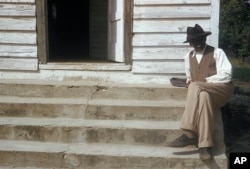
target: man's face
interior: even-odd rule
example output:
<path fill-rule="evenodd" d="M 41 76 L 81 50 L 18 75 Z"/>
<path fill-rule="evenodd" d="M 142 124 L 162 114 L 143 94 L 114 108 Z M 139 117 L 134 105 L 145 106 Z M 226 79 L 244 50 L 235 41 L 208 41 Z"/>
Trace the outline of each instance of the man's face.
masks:
<path fill-rule="evenodd" d="M 190 40 L 189 42 L 190 46 L 192 46 L 196 52 L 202 52 L 206 45 L 206 38 L 200 38 L 198 39 Z"/>

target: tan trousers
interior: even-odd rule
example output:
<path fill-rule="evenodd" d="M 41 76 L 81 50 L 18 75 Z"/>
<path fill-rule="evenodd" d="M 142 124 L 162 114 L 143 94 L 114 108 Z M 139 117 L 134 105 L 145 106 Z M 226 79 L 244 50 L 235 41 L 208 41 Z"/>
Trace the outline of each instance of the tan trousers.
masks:
<path fill-rule="evenodd" d="M 214 145 L 212 135 L 213 137 L 214 123 L 214 114 L 215 110 L 225 105 L 230 98 L 233 93 L 233 85 L 231 84 L 213 83 L 197 82 L 193 82 L 189 85 L 188 90 L 186 104 L 182 119 L 180 128 L 184 131 L 185 134 L 190 135 L 196 134 L 198 141 L 198 148 L 205 147 L 211 147 Z"/>

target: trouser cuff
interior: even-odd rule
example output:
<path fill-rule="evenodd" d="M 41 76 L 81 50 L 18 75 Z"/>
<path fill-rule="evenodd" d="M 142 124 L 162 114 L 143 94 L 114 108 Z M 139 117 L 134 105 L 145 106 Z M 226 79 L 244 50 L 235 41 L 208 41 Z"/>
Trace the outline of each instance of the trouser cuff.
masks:
<path fill-rule="evenodd" d="M 208 147 L 213 147 L 214 146 L 213 141 L 203 141 L 199 143 L 198 146 L 199 148 Z"/>
<path fill-rule="evenodd" d="M 180 128 L 183 130 L 187 130 L 191 131 L 195 133 L 197 133 L 197 130 L 195 126 L 188 124 L 181 124 Z"/>

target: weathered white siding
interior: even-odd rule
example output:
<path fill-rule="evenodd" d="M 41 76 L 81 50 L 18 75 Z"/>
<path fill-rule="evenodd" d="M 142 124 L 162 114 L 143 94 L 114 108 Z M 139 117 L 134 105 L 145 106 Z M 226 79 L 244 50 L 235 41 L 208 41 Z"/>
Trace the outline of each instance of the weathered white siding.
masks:
<path fill-rule="evenodd" d="M 219 1 L 220 0 L 133 0 L 133 14 L 131 14 L 133 18 L 132 29 L 132 53 L 133 67 L 132 69 L 133 73 L 146 74 L 184 74 L 184 68 L 183 57 L 191 48 L 186 44 L 182 44 L 186 37 L 186 26 L 193 26 L 197 23 L 201 25 L 205 30 L 209 30 L 213 33 L 208 38 L 208 43 L 218 47 Z M 38 32 L 37 28 L 36 7 L 36 0 L 0 0 L 0 70 L 38 70 L 38 59 L 37 54 L 38 46 L 37 41 L 45 37 L 47 33 L 41 33 L 42 37 L 37 38 Z M 96 38 L 90 37 L 91 48 L 95 49 L 96 45 L 104 45 L 104 34 Z M 96 36 L 98 31 L 104 31 L 98 24 L 104 25 L 105 19 L 96 24 L 90 23 L 90 33 Z M 97 56 L 106 51 L 98 50 L 91 50 L 90 53 Z M 91 13 L 91 16 L 97 19 L 97 13 Z M 46 47 L 40 45 L 38 49 L 42 50 Z M 89 11 L 96 11 L 97 6 L 91 6 L 96 8 Z M 44 20 L 37 24 L 46 24 Z M 102 43 L 96 43 L 99 39 Z M 46 53 L 45 49 L 42 53 Z"/>
<path fill-rule="evenodd" d="M 37 51 L 37 45 L 36 22 L 36 11 L 35 0 L 0 0 L 0 61 L 0 70 L 37 70 L 38 66 Z"/>
<path fill-rule="evenodd" d="M 189 45 L 182 42 L 186 40 L 186 30 L 187 26 L 193 26 L 197 23 L 201 25 L 206 30 L 210 30 L 214 34 L 208 37 L 208 43 L 215 46 L 218 46 L 218 24 L 219 12 L 219 0 L 134 0 L 133 29 L 133 40 L 132 44 L 133 48 L 133 73 L 158 74 L 184 74 L 184 66 L 183 57 L 190 49 Z"/>

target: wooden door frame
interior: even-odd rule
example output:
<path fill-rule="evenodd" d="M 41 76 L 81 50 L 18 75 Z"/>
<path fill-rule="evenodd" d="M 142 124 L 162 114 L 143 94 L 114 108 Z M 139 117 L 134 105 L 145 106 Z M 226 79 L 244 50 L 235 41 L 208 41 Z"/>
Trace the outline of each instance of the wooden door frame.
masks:
<path fill-rule="evenodd" d="M 48 61 L 48 42 L 47 37 L 48 33 L 47 22 L 48 24 L 47 17 L 47 0 L 36 0 L 36 4 L 37 26 L 37 48 L 38 63 L 41 64 L 46 64 Z"/>
<path fill-rule="evenodd" d="M 37 0 L 36 3 L 37 26 L 37 48 L 38 46 L 37 52 L 38 60 L 39 64 L 46 64 L 48 61 L 48 37 L 47 39 L 48 33 L 48 26 L 47 28 L 48 21 L 46 15 L 47 17 L 47 0 Z M 133 0 L 125 0 L 124 8 L 124 31 L 124 56 L 125 64 L 132 64 L 132 21 L 133 15 L 132 11 L 133 7 Z"/>
<path fill-rule="evenodd" d="M 132 65 L 132 47 L 133 29 L 133 7 L 134 1 L 132 0 L 125 0 L 124 5 L 124 39 L 124 58 L 125 64 L 129 64 Z"/>

